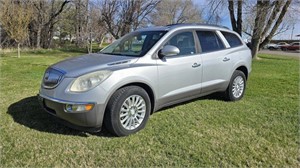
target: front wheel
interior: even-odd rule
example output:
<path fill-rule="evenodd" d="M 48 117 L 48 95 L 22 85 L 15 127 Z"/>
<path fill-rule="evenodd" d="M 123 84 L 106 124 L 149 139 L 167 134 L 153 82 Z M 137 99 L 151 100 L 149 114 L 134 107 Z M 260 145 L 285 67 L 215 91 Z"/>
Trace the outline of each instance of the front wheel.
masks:
<path fill-rule="evenodd" d="M 243 96 L 245 92 L 246 86 L 246 79 L 245 75 L 242 71 L 238 70 L 235 70 L 233 74 L 230 81 L 229 85 L 225 93 L 225 99 L 229 101 L 235 101 L 240 100 Z"/>
<path fill-rule="evenodd" d="M 143 88 L 136 86 L 128 86 L 118 90 L 114 93 L 109 101 L 105 114 L 104 122 L 105 126 L 109 131 L 117 136 L 126 136 L 135 133 L 144 128 L 149 117 L 151 108 L 151 104 L 150 99 L 147 93 Z"/>

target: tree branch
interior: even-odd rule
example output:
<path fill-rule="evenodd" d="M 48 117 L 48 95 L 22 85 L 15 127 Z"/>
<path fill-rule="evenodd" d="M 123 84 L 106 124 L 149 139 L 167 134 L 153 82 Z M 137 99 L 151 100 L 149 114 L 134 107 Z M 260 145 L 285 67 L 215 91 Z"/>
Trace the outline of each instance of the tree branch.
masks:
<path fill-rule="evenodd" d="M 232 0 L 228 0 L 228 8 L 230 16 L 231 23 L 233 31 L 237 32 L 237 25 L 234 13 L 234 1 Z"/>
<path fill-rule="evenodd" d="M 271 39 L 274 35 L 278 28 L 282 22 L 283 18 L 285 15 L 287 11 L 289 6 L 290 6 L 292 0 L 287 0 L 284 5 L 278 18 L 271 31 L 269 34 L 263 41 L 260 45 L 261 46 L 263 46 L 270 42 Z"/>

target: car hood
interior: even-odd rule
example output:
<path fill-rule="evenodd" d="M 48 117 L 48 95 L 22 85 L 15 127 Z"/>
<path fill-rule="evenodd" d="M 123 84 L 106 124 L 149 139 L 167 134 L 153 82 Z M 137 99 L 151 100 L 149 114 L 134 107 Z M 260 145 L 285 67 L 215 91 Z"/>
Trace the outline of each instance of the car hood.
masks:
<path fill-rule="evenodd" d="M 82 55 L 82 56 L 70 58 L 52 65 L 51 68 L 53 68 L 61 71 L 65 73 L 65 77 L 77 77 L 82 75 L 85 74 L 99 70 L 105 69 L 109 69 L 111 67 L 120 66 L 126 64 L 132 64 L 139 58 L 126 56 L 113 55 L 101 54 L 94 53 L 92 54 Z"/>

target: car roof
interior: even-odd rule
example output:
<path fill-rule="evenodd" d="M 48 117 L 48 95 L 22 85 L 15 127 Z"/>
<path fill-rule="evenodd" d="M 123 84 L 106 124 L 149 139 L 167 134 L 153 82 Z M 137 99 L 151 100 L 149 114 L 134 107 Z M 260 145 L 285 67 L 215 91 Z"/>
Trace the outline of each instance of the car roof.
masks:
<path fill-rule="evenodd" d="M 208 24 L 194 23 L 181 23 L 179 24 L 172 24 L 164 26 L 158 26 L 143 28 L 137 30 L 140 31 L 169 31 L 175 29 L 200 29 L 198 28 L 204 29 L 208 29 L 221 30 L 230 31 L 230 29 L 224 26 Z"/>

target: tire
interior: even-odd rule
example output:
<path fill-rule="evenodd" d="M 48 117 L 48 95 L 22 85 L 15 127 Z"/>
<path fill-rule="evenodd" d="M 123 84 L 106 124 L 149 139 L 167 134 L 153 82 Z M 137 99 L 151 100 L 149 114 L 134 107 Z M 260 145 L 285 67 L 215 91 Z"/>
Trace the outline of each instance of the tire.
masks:
<path fill-rule="evenodd" d="M 241 99 L 244 95 L 246 87 L 246 79 L 245 75 L 242 71 L 238 70 L 235 70 L 231 78 L 230 82 L 226 91 L 225 92 L 225 99 L 228 101 L 237 101 Z"/>
<path fill-rule="evenodd" d="M 275 50 L 275 47 L 270 47 L 267 49 L 271 50 Z"/>
<path fill-rule="evenodd" d="M 104 119 L 104 123 L 107 130 L 113 134 L 117 136 L 126 136 L 137 132 L 144 128 L 146 124 L 150 114 L 151 108 L 151 104 L 150 99 L 147 93 L 143 88 L 136 86 L 128 86 L 118 90 L 113 94 L 108 103 L 105 114 Z"/>
<path fill-rule="evenodd" d="M 287 51 L 289 49 L 285 48 L 281 48 L 282 51 Z"/>

